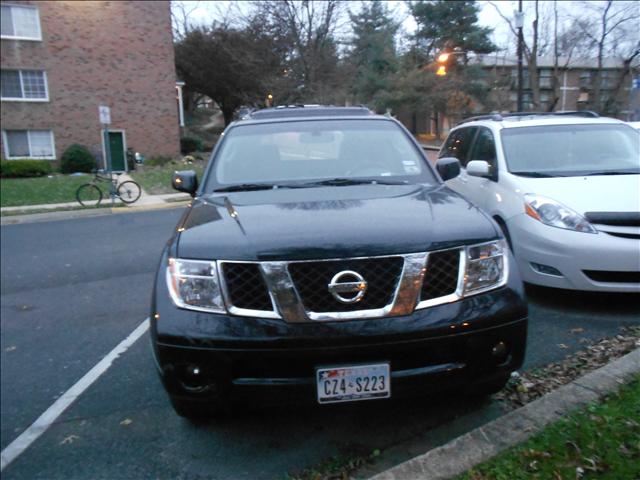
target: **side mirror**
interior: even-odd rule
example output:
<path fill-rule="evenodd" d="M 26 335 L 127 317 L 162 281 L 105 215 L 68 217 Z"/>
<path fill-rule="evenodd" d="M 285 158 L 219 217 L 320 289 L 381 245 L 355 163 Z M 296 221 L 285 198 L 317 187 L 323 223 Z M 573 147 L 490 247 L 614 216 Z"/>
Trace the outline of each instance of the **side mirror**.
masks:
<path fill-rule="evenodd" d="M 458 176 L 460 172 L 460 164 L 457 158 L 453 157 L 444 157 L 437 160 L 436 164 L 436 168 L 438 172 L 444 181 L 449 180 Z"/>
<path fill-rule="evenodd" d="M 174 172 L 172 180 L 172 184 L 173 188 L 179 191 L 189 193 L 193 198 L 195 195 L 195 193 L 198 187 L 198 182 L 196 172 L 192 170 L 185 170 L 183 171 L 178 171 Z"/>
<path fill-rule="evenodd" d="M 473 160 L 467 163 L 466 170 L 467 174 L 471 176 L 489 178 L 487 179 L 497 180 L 496 175 L 492 173 L 490 165 L 486 161 L 480 160 Z"/>

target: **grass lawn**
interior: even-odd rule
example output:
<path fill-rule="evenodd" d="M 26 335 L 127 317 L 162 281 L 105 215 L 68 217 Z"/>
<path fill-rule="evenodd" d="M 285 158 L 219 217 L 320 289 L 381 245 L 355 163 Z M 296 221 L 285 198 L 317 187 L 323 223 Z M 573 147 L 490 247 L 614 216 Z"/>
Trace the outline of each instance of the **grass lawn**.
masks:
<path fill-rule="evenodd" d="M 140 184 L 145 191 L 150 194 L 178 193 L 172 188 L 171 183 L 173 173 L 177 170 L 184 170 L 191 169 L 195 170 L 198 176 L 198 180 L 201 181 L 205 163 L 198 162 L 191 165 L 179 165 L 171 164 L 154 167 L 144 166 L 142 171 L 131 172 L 130 175 L 134 180 Z"/>
<path fill-rule="evenodd" d="M 457 480 L 578 479 L 640 479 L 640 376 L 636 376 L 633 382 L 607 398 L 600 404 L 591 405 L 546 428 L 528 441 L 505 452 L 460 476 Z"/>
<path fill-rule="evenodd" d="M 78 187 L 83 184 L 88 182 L 92 177 L 91 175 L 73 177 L 62 175 L 58 175 L 51 178 L 44 177 L 34 178 L 18 178 L 12 179 L 4 178 L 0 179 L 0 206 L 3 207 L 72 202 L 76 202 L 75 193 Z"/>

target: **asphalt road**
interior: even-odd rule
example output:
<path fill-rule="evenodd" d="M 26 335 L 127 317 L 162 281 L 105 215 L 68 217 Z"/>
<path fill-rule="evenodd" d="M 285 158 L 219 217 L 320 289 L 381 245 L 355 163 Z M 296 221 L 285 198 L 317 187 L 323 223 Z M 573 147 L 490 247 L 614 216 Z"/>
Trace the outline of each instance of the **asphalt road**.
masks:
<path fill-rule="evenodd" d="M 243 416 L 196 427 L 174 414 L 154 370 L 146 333 L 58 418 L 54 425 L 2 472 L 3 479 L 231 478 L 236 479 L 281 478 L 335 455 L 384 450 L 377 467 L 382 468 L 425 451 L 475 427 L 500 414 L 499 406 L 487 400 L 472 402 L 464 398 L 441 398 L 375 402 L 326 407 L 304 408 L 284 406 L 265 409 L 258 406 Z M 93 218 L 6 226 L 0 228 L 1 254 L 1 435 L 0 442 L 3 450 L 46 409 L 141 323 L 147 316 L 153 274 L 163 245 L 180 214 L 180 208 L 145 213 L 119 214 Z M 556 360 L 580 347 L 581 338 L 594 339 L 615 334 L 620 326 L 640 323 L 640 302 L 637 296 L 582 294 L 530 288 L 530 333 L 525 369 Z"/>

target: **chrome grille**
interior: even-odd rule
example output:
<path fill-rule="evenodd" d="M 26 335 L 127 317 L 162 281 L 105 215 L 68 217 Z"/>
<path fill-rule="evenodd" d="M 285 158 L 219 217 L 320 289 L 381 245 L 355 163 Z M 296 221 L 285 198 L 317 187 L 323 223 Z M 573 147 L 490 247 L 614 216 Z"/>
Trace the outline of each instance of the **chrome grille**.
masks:
<path fill-rule="evenodd" d="M 224 276 L 229 302 L 233 306 L 238 308 L 251 310 L 272 311 L 273 307 L 266 284 L 259 269 L 259 265 L 255 263 L 238 263 L 224 262 L 222 265 L 222 271 Z"/>
<path fill-rule="evenodd" d="M 460 249 L 447 250 L 434 252 L 429 254 L 421 291 L 421 301 L 430 300 L 455 293 L 457 288 L 459 275 L 460 261 Z"/>
<path fill-rule="evenodd" d="M 403 257 L 376 257 L 365 259 L 353 259 L 326 261 L 296 262 L 290 263 L 288 268 L 294 285 L 306 310 L 313 312 L 348 312 L 362 310 L 380 309 L 390 304 L 393 300 L 403 266 Z M 348 270 L 356 271 L 366 280 L 368 287 L 366 292 L 359 302 L 351 304 L 344 304 L 335 299 L 329 291 L 328 286 L 335 274 Z"/>

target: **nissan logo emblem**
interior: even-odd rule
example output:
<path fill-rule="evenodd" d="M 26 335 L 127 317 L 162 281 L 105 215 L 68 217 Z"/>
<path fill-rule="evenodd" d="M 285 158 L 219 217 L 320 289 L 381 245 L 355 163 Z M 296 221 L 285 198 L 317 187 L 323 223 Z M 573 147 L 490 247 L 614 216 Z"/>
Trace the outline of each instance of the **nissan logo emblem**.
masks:
<path fill-rule="evenodd" d="M 359 302 L 365 295 L 368 285 L 362 276 L 357 272 L 349 270 L 339 272 L 333 277 L 328 285 L 328 290 L 335 299 L 340 302 L 346 304 L 353 304 Z"/>

